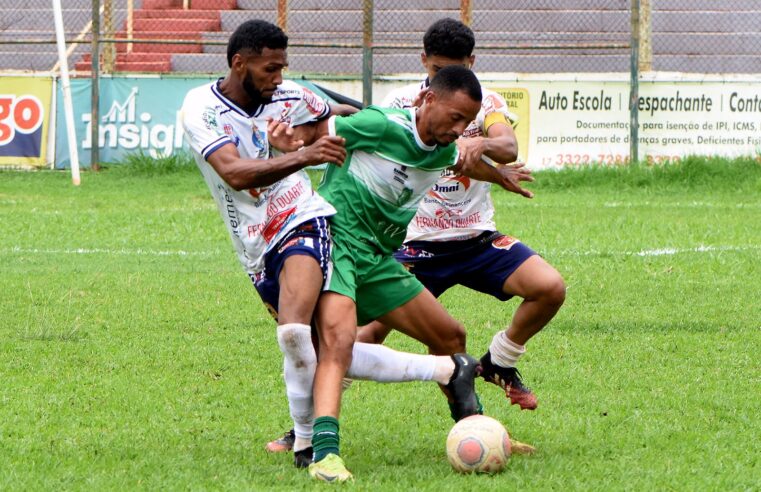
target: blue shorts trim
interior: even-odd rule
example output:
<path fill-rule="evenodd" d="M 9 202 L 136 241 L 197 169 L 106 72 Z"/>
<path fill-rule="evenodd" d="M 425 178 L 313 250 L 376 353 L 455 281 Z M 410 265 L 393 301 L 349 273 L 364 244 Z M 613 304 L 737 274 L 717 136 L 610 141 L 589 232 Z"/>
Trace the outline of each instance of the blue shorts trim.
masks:
<path fill-rule="evenodd" d="M 506 279 L 526 260 L 537 253 L 516 239 L 497 232 L 488 231 L 475 238 L 462 241 L 413 241 L 404 244 L 394 255 L 436 298 L 455 285 L 462 285 L 477 291 L 485 293 L 503 301 L 513 297 L 502 290 Z"/>
<path fill-rule="evenodd" d="M 293 255 L 304 255 L 313 257 L 319 264 L 323 274 L 323 282 L 326 278 L 330 269 L 331 245 L 331 239 L 329 226 L 325 217 L 317 217 L 298 225 L 266 253 L 264 270 L 255 274 L 249 273 L 254 286 L 265 305 L 275 318 L 279 309 L 279 295 L 280 291 L 279 276 L 286 259 Z"/>

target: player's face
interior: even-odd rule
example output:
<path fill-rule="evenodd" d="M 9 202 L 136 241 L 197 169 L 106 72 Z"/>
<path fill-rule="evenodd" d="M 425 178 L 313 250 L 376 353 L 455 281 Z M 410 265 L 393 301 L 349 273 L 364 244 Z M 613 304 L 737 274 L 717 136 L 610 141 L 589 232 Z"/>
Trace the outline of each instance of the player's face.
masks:
<path fill-rule="evenodd" d="M 447 66 L 456 65 L 463 66 L 466 68 L 471 68 L 474 62 L 475 56 L 473 55 L 469 57 L 459 58 L 450 58 L 438 55 L 431 55 L 429 56 L 422 52 L 421 56 L 421 60 L 427 72 L 429 82 L 437 74 L 439 70 Z"/>
<path fill-rule="evenodd" d="M 438 145 L 446 145 L 451 143 L 463 134 L 468 125 L 475 119 L 481 107 L 481 103 L 474 100 L 464 91 L 438 94 L 433 92 L 426 93 L 425 102 L 429 107 L 426 115 L 428 132 Z"/>
<path fill-rule="evenodd" d="M 256 101 L 260 100 L 269 101 L 277 87 L 283 82 L 282 72 L 287 66 L 287 57 L 285 49 L 275 49 L 263 48 L 262 54 L 251 54 L 245 58 L 245 62 L 242 67 L 243 75 L 241 78 L 243 88 L 247 94 L 251 99 Z"/>

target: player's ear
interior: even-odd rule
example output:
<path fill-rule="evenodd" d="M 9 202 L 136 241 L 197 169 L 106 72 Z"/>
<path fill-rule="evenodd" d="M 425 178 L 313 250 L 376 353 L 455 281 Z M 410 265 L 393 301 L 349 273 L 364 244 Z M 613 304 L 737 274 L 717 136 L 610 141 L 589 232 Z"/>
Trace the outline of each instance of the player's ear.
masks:
<path fill-rule="evenodd" d="M 427 68 L 426 64 L 427 62 L 427 57 L 425 53 L 426 52 L 421 52 L 421 62 L 423 66 Z"/>
<path fill-rule="evenodd" d="M 475 62 L 475 55 L 472 55 L 468 57 L 468 64 L 467 68 L 468 68 L 473 71 L 473 67 Z"/>
<path fill-rule="evenodd" d="M 239 53 L 233 55 L 231 62 L 231 69 L 237 73 L 242 74 L 245 70 L 246 60 L 244 56 Z"/>

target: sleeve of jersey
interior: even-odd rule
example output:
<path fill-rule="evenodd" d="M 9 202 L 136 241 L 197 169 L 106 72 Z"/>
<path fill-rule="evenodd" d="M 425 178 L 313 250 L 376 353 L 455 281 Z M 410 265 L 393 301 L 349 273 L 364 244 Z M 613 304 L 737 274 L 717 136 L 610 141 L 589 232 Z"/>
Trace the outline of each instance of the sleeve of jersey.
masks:
<path fill-rule="evenodd" d="M 517 116 L 512 113 L 508 110 L 506 101 L 499 94 L 491 93 L 484 98 L 482 105 L 483 110 L 479 115 L 478 123 L 485 135 L 488 131 L 489 127 L 496 123 L 501 123 L 509 126 L 514 127 L 517 121 Z"/>
<path fill-rule="evenodd" d="M 374 107 L 369 107 L 350 116 L 334 116 L 329 119 L 329 135 L 343 137 L 346 141 L 345 146 L 348 151 L 360 150 L 370 152 L 374 151 L 383 137 L 388 123 L 386 116 L 383 112 Z"/>
<path fill-rule="evenodd" d="M 324 119 L 330 116 L 330 106 L 328 102 L 307 88 L 302 88 L 302 96 L 300 100 L 290 108 L 289 115 L 291 119 L 291 126 L 296 126 Z"/>
<path fill-rule="evenodd" d="M 186 139 L 193 150 L 202 155 L 205 160 L 215 151 L 232 141 L 219 125 L 218 118 L 215 108 L 209 106 L 197 108 L 199 109 L 184 107 L 181 116 Z"/>
<path fill-rule="evenodd" d="M 384 99 L 381 104 L 382 107 L 391 108 L 397 108 L 401 109 L 404 108 L 403 100 L 400 96 L 400 92 L 397 88 L 397 90 L 391 91 Z"/>

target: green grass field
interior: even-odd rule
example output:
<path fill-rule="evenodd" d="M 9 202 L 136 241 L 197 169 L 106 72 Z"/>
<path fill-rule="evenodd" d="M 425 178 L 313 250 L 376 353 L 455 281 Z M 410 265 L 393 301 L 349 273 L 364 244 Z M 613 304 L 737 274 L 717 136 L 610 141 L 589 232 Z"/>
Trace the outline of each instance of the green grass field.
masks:
<path fill-rule="evenodd" d="M 497 387 L 477 382 L 488 414 L 504 422 L 513 436 L 540 448 L 535 456 L 514 456 L 505 472 L 497 476 L 459 476 L 450 470 L 443 448 L 451 423 L 444 400 L 434 384 L 383 385 L 359 381 L 345 394 L 342 418 L 342 452 L 357 481 L 347 487 L 359 490 L 759 490 L 761 479 L 761 164 L 753 161 L 691 160 L 670 167 L 599 169 L 537 174 L 534 201 L 495 191 L 499 227 L 541 252 L 566 277 L 568 300 L 555 320 L 531 342 L 519 368 L 541 402 L 535 413 L 508 406 Z M 267 455 L 264 443 L 290 426 L 274 326 L 237 262 L 222 223 L 198 171 L 179 162 L 161 167 L 145 164 L 84 174 L 81 188 L 71 187 L 68 174 L 56 172 L 0 172 L 0 490 L 216 490 L 313 489 L 307 473 L 293 469 L 291 455 Z M 441 300 L 469 328 L 468 350 L 480 357 L 495 331 L 504 327 L 516 307 L 457 287 Z M 421 345 L 394 334 L 388 343 L 394 347 L 423 353 Z"/>

